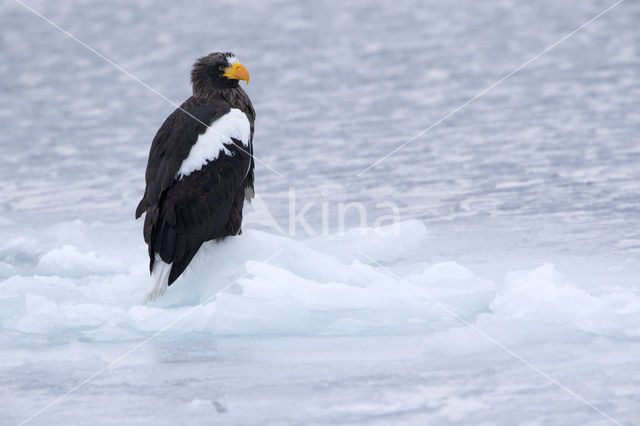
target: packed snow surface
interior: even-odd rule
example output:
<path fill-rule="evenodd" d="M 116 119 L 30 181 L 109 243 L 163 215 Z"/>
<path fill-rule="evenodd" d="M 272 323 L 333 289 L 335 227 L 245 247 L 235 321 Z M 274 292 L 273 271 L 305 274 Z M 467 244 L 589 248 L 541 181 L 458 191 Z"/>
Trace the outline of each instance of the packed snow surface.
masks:
<path fill-rule="evenodd" d="M 153 135 L 174 106 L 13 1 L 0 2 L 0 307 L 0 424 L 61 424 L 438 424 L 565 425 L 640 424 L 640 89 L 640 3 L 626 0 L 368 171 L 357 174 L 613 4 L 604 0 L 561 2 L 548 0 L 355 2 L 221 1 L 26 1 L 32 7 L 177 104 L 190 96 L 189 69 L 195 59 L 212 51 L 234 51 L 252 74 L 247 90 L 255 107 L 256 200 L 247 208 L 242 235 L 205 246 L 183 276 L 153 303 L 142 304 L 149 273 L 141 222 L 132 217 L 143 190 L 146 158 Z M 377 220 L 395 214 L 398 223 Z"/>

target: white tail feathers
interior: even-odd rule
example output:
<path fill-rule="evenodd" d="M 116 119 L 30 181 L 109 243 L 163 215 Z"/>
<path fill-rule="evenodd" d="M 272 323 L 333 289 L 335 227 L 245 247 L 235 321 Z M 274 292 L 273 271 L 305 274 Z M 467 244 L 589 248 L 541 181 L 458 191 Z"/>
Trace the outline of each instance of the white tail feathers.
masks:
<path fill-rule="evenodd" d="M 144 303 L 154 300 L 165 293 L 168 287 L 168 279 L 172 264 L 168 264 L 163 261 L 157 253 L 156 253 L 152 272 L 148 286 L 145 294 Z"/>

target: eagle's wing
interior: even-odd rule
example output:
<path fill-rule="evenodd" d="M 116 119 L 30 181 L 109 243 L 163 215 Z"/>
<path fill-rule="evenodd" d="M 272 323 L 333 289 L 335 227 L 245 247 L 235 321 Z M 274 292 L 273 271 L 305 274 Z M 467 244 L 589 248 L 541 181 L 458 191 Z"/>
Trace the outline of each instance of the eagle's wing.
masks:
<path fill-rule="evenodd" d="M 234 234 L 239 230 L 239 219 L 232 216 L 238 205 L 241 211 L 245 187 L 252 161 L 250 153 L 251 135 L 249 120 L 244 113 L 223 103 L 216 103 L 187 109 L 197 120 L 178 110 L 169 117 L 159 130 L 152 144 L 146 174 L 146 187 L 145 194 L 136 211 L 136 218 L 146 211 L 144 237 L 149 247 L 150 268 L 154 276 L 154 263 L 161 260 L 164 268 L 171 267 L 166 285 L 170 284 L 181 274 L 205 241 Z M 209 128 L 200 122 L 208 123 Z"/>
<path fill-rule="evenodd" d="M 175 175 L 200 135 L 205 133 L 209 125 L 230 111 L 230 106 L 222 103 L 215 103 L 203 105 L 197 105 L 194 101 L 188 100 L 171 114 L 167 118 L 157 132 L 152 142 L 149 154 L 145 176 L 146 184 L 145 193 L 136 210 L 136 219 L 140 217 L 149 207 L 158 202 L 160 196 L 175 180 Z"/>

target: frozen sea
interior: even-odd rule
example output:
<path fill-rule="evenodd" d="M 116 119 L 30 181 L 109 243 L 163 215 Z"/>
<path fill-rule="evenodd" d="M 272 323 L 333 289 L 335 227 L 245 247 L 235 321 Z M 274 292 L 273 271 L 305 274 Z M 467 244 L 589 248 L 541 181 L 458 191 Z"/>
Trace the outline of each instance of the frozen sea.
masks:
<path fill-rule="evenodd" d="M 640 424 L 640 2 L 624 1 L 373 168 L 363 170 L 615 3 L 611 1 L 336 1 L 299 3 L 283 1 L 27 1 L 27 5 L 177 104 L 190 95 L 188 75 L 193 59 L 212 51 L 233 51 L 251 72 L 250 95 L 256 109 L 256 202 L 248 208 L 243 236 L 207 246 L 182 278 L 158 302 L 142 305 L 148 272 L 141 222 L 132 217 L 143 191 L 146 156 L 156 129 L 175 107 L 14 0 L 0 1 L 0 313 L 0 424 L 154 424 L 295 425 L 348 424 L 563 425 Z M 367 214 L 363 221 L 354 208 L 341 221 L 340 208 L 358 202 Z M 397 224 L 376 222 L 396 206 Z M 305 208 L 306 227 L 289 219 Z"/>

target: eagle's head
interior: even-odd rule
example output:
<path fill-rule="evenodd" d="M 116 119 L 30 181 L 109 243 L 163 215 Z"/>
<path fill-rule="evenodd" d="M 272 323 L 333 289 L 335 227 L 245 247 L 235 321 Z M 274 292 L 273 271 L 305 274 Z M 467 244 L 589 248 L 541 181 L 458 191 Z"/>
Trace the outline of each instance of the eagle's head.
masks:
<path fill-rule="evenodd" d="M 249 72 L 242 64 L 238 62 L 234 54 L 230 52 L 221 53 L 217 52 L 197 59 L 193 66 L 191 74 L 191 79 L 194 95 L 210 93 L 217 90 L 238 87 L 239 80 L 243 80 L 249 83 Z"/>

